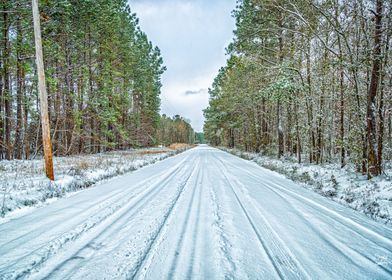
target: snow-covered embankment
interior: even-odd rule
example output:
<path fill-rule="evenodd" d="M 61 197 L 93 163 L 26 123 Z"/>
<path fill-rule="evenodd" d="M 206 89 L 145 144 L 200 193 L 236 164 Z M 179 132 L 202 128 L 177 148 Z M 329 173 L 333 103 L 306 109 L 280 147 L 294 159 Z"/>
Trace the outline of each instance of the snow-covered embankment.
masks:
<path fill-rule="evenodd" d="M 39 159 L 35 160 L 22 160 L 0 161 L 0 222 L 5 222 L 11 215 L 16 216 L 32 209 L 49 203 L 61 197 L 68 196 L 75 192 L 88 187 L 103 180 L 132 171 L 136 170 L 142 167 L 156 162 L 184 151 L 186 148 L 183 146 L 174 150 L 166 148 L 132 149 L 132 150 L 111 152 L 89 155 L 80 155 L 64 157 L 55 157 L 54 162 L 56 179 L 53 183 L 44 176 L 44 171 L 43 160 Z"/>

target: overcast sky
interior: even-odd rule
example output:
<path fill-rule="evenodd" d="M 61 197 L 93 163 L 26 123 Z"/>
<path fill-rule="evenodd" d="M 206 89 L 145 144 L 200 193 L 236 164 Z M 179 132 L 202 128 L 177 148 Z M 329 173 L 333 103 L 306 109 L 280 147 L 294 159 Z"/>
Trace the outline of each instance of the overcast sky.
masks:
<path fill-rule="evenodd" d="M 208 95 L 207 90 L 211 85 L 220 67 L 224 66 L 226 60 L 225 49 L 231 40 L 235 22 L 230 13 L 235 7 L 236 0 L 129 0 L 132 12 L 135 12 L 140 20 L 140 26 L 152 42 L 160 48 L 167 70 L 163 76 L 163 85 L 161 97 L 162 103 L 161 112 L 171 116 L 178 114 L 190 120 L 195 131 L 202 131 L 204 121 L 202 110 L 208 106 Z"/>

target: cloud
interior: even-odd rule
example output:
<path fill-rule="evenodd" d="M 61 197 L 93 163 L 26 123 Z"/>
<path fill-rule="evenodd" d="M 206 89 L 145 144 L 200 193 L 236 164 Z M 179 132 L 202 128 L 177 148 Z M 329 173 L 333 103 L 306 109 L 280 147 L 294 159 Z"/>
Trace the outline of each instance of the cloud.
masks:
<path fill-rule="evenodd" d="M 132 12 L 136 12 L 142 29 L 148 36 L 151 41 L 160 48 L 167 69 L 162 78 L 163 87 L 161 97 L 162 103 L 161 112 L 171 116 L 178 114 L 191 120 L 192 126 L 198 131 L 202 130 L 204 119 L 202 111 L 208 104 L 208 94 L 195 94 L 198 90 L 210 87 L 220 67 L 224 65 L 226 60 L 225 53 L 225 48 L 231 40 L 235 23 L 230 13 L 235 7 L 237 0 L 130 0 L 130 5 Z"/>
<path fill-rule="evenodd" d="M 208 89 L 202 89 L 195 91 L 189 90 L 184 93 L 186 95 L 197 95 L 204 94 L 208 94 Z"/>
<path fill-rule="evenodd" d="M 196 131 L 202 131 L 203 126 L 204 122 L 204 118 L 202 110 L 208 106 L 208 94 L 207 89 L 192 90 L 182 91 L 177 91 L 176 86 L 171 89 L 173 90 L 172 94 L 168 94 L 162 95 L 162 113 L 166 113 L 167 115 L 172 116 L 179 114 L 185 118 L 190 120 L 192 125 Z M 191 92 L 193 94 L 188 94 Z"/>

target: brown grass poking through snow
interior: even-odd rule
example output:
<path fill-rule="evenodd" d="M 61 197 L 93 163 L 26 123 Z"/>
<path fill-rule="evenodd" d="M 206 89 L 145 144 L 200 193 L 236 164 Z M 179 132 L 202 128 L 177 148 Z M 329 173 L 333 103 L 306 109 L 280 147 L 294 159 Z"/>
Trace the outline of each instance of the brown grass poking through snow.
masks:
<path fill-rule="evenodd" d="M 157 154 L 166 153 L 169 151 L 165 150 L 145 150 L 143 152 L 142 150 L 139 154 L 141 155 L 150 154 Z"/>
<path fill-rule="evenodd" d="M 183 143 L 175 143 L 171 144 L 168 148 L 174 150 L 188 149 L 189 148 L 194 147 L 194 145 L 187 144 Z"/>

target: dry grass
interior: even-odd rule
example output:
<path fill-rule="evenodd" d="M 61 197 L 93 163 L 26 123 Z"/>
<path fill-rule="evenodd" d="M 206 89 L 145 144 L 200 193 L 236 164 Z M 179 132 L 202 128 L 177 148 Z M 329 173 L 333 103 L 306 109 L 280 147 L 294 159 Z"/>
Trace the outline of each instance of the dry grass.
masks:
<path fill-rule="evenodd" d="M 178 150 L 187 149 L 195 146 L 196 145 L 192 145 L 184 143 L 175 143 L 171 144 L 168 148 L 174 150 Z"/>
<path fill-rule="evenodd" d="M 96 154 L 75 155 L 63 157 L 53 157 L 56 177 L 66 174 L 81 174 L 88 171 L 92 171 L 96 169 L 105 169 L 115 165 L 123 165 L 144 156 L 149 157 L 151 156 L 174 152 L 178 152 L 193 146 L 181 143 L 176 143 L 167 148 L 165 147 L 127 150 L 123 151 L 113 151 Z M 18 181 L 22 178 L 29 179 L 39 177 L 44 174 L 44 161 L 41 159 L 36 159 L 34 160 L 24 160 L 0 161 L 0 190 L 4 182 L 11 180 Z"/>
<path fill-rule="evenodd" d="M 77 164 L 77 168 L 81 170 L 87 170 L 90 166 L 90 165 L 87 161 L 83 160 L 79 161 Z"/>
<path fill-rule="evenodd" d="M 169 151 L 165 150 L 144 150 L 146 151 L 142 151 L 139 153 L 137 153 L 141 155 L 152 154 L 157 154 L 166 153 Z"/>

